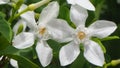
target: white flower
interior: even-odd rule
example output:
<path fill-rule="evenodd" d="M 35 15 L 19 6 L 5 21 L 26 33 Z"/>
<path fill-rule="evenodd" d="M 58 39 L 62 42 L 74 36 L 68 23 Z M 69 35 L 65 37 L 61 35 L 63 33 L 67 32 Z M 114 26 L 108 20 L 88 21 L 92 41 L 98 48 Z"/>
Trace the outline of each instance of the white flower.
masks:
<path fill-rule="evenodd" d="M 34 35 L 31 35 L 31 33 L 25 32 L 26 26 L 26 22 L 22 19 L 18 21 L 13 28 L 14 36 L 12 42 L 14 43 L 12 44 L 15 48 L 22 49 L 27 48 L 33 45 L 34 44 L 34 40 L 33 39 L 34 39 Z M 19 30 L 21 30 L 21 33 L 18 34 Z M 32 39 L 30 39 L 31 37 Z M 21 26 L 22 26 L 22 27 L 21 28 Z M 26 40 L 28 41 L 25 41 Z M 28 43 L 29 42 L 31 43 Z"/>
<path fill-rule="evenodd" d="M 34 38 L 34 35 L 28 34 L 30 33 L 25 32 L 25 30 L 27 26 L 26 27 L 26 22 L 22 19 L 21 19 L 14 25 L 13 30 L 14 34 L 12 42 L 13 47 L 14 47 L 18 49 L 24 49 L 29 47 L 33 45 L 34 44 L 34 40 L 32 39 L 28 39 L 30 38 Z M 12 59 L 10 59 L 10 63 L 14 68 L 18 68 L 18 64 L 16 60 Z M 24 40 L 28 40 L 29 41 L 24 41 Z M 28 45 L 27 42 L 30 42 Z M 19 33 L 19 31 L 20 31 L 20 32 Z"/>
<path fill-rule="evenodd" d="M 85 27 L 85 22 L 88 16 L 87 10 L 77 5 L 72 5 L 70 11 L 70 17 L 72 22 L 74 22 L 74 24 L 78 27 L 74 30 L 71 30 L 72 33 L 68 33 L 68 35 L 71 34 L 73 34 L 71 42 L 61 48 L 59 55 L 60 62 L 62 66 L 65 66 L 72 63 L 78 56 L 80 53 L 79 47 L 81 46 L 78 46 L 82 43 L 84 47 L 84 57 L 91 63 L 98 66 L 103 66 L 105 60 L 104 58 L 104 54 L 99 44 L 91 40 L 91 37 L 105 38 L 106 37 L 112 33 L 114 32 L 117 27 L 116 24 L 112 23 L 114 22 L 103 20 L 99 20 L 90 25 L 87 29 L 87 27 Z M 63 27 L 66 29 L 67 29 L 68 25 L 67 27 Z"/>
<path fill-rule="evenodd" d="M 21 15 L 21 16 L 25 21 L 26 19 L 27 25 L 30 29 L 30 31 L 26 33 L 28 33 L 32 35 L 30 36 L 34 35 L 38 40 L 36 47 L 36 51 L 39 59 L 43 67 L 45 67 L 50 64 L 50 63 L 52 59 L 53 54 L 52 53 L 52 48 L 47 44 L 46 40 L 51 39 L 58 40 L 56 41 L 61 41 L 70 40 L 70 38 L 65 38 L 67 39 L 61 40 L 66 37 L 67 37 L 67 34 L 63 33 L 67 31 L 65 30 L 72 30 L 70 29 L 64 29 L 64 28 L 67 24 L 64 20 L 58 19 L 57 18 L 59 11 L 59 4 L 56 2 L 50 2 L 52 3 L 48 4 L 48 6 L 43 9 L 40 15 L 40 17 L 37 23 L 36 23 L 34 15 L 34 12 L 32 11 L 26 12 L 26 13 Z M 29 40 L 35 40 L 34 38 L 28 37 L 30 38 L 23 40 L 25 41 L 22 41 L 21 44 L 22 48 L 23 47 L 22 45 L 30 44 L 32 42 L 27 42 Z M 28 6 L 23 5 L 19 11 L 19 12 L 26 8 Z M 19 36 L 19 39 L 23 39 L 22 37 L 20 38 Z M 23 36 L 26 37 L 27 37 L 27 35 Z M 24 42 L 26 43 L 22 43 L 23 42 Z"/>
<path fill-rule="evenodd" d="M 74 5 L 76 4 L 86 9 L 90 10 L 95 11 L 95 8 L 89 0 L 67 0 L 68 3 Z"/>

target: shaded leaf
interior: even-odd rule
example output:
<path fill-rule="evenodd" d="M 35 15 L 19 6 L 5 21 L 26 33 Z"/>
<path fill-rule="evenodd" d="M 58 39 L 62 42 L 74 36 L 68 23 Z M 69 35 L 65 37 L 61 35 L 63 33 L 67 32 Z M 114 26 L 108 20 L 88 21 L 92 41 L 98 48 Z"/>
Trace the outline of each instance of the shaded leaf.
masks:
<path fill-rule="evenodd" d="M 0 11 L 0 32 L 10 43 L 12 36 L 12 29 L 11 31 L 10 25 L 4 18 L 3 12 L 2 14 Z"/>

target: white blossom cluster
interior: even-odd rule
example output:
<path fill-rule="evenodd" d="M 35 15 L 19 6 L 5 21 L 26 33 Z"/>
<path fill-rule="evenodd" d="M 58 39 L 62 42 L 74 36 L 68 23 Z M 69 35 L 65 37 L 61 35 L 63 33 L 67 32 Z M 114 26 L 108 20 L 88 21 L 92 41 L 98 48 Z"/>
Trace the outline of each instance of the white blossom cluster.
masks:
<path fill-rule="evenodd" d="M 84 52 L 83 54 L 86 59 L 89 62 L 95 65 L 99 66 L 103 66 L 105 62 L 104 54 L 99 44 L 92 40 L 91 39 L 92 37 L 103 38 L 107 37 L 108 36 L 115 31 L 117 27 L 115 23 L 111 21 L 101 20 L 96 21 L 93 23 L 88 27 L 85 26 L 85 23 L 88 16 L 88 14 L 87 10 L 95 11 L 95 8 L 89 0 L 67 0 L 68 4 L 71 4 L 70 11 L 70 18 L 76 27 L 75 29 L 68 25 L 67 21 L 60 19 L 57 18 L 59 14 L 59 4 L 55 1 L 51 2 L 44 8 L 40 14 L 38 21 L 35 20 L 35 12 L 33 11 L 29 11 L 21 15 L 21 19 L 17 22 L 13 28 L 14 33 L 14 37 L 12 41 L 14 47 L 20 49 L 24 49 L 30 47 L 34 44 L 35 40 L 37 40 L 36 48 L 37 55 L 42 66 L 45 67 L 49 65 L 51 63 L 53 55 L 53 51 L 52 49 L 46 41 L 50 39 L 56 40 L 57 41 L 61 43 L 65 42 L 69 42 L 69 43 L 65 45 L 60 49 L 59 54 L 59 58 L 61 66 L 65 66 L 70 64 L 75 61 L 75 60 L 78 56 L 80 53 L 80 44 L 83 44 L 84 48 Z M 20 7 L 19 12 L 20 12 L 26 8 L 28 6 L 24 4 Z M 17 34 L 18 30 L 21 25 L 22 25 L 23 29 L 21 33 Z M 14 67 L 18 67 L 16 62 L 11 59 L 12 60 L 11 63 Z M 0 3 L 3 4 L 10 2 L 7 0 L 1 0 Z M 29 27 L 30 30 L 26 32 L 26 27 Z"/>

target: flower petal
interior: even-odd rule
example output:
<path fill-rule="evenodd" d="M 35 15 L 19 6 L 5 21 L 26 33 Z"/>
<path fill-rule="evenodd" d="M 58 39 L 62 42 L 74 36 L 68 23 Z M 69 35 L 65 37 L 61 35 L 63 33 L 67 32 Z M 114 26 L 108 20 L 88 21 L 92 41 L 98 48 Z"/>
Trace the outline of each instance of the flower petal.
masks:
<path fill-rule="evenodd" d="M 31 30 L 36 30 L 37 24 L 35 20 L 35 16 L 33 15 L 35 15 L 34 11 L 29 11 L 25 13 L 20 16 L 26 21 L 29 28 L 31 28 Z M 27 5 L 23 4 L 18 11 L 20 12 L 26 8 L 27 8 Z"/>
<path fill-rule="evenodd" d="M 93 4 L 88 0 L 76 0 L 76 4 L 77 4 L 82 7 L 89 10 L 95 11 L 95 8 Z"/>
<path fill-rule="evenodd" d="M 17 61 L 13 59 L 10 59 L 10 64 L 15 68 L 19 68 L 18 65 Z"/>
<path fill-rule="evenodd" d="M 36 50 L 37 54 L 40 61 L 43 67 L 45 67 L 50 64 L 51 61 L 53 56 L 52 51 L 52 50 L 49 46 L 46 41 L 40 41 L 37 43 Z"/>
<path fill-rule="evenodd" d="M 21 49 L 27 48 L 33 45 L 34 43 L 34 35 L 31 33 L 25 32 L 23 32 L 14 37 L 13 41 L 11 42 L 13 42 L 13 46 L 16 48 Z"/>
<path fill-rule="evenodd" d="M 16 35 L 21 24 L 23 27 L 22 33 L 24 31 L 25 31 L 26 26 L 26 22 L 25 21 L 21 19 L 22 20 L 20 20 L 14 25 L 13 29 L 14 35 Z"/>
<path fill-rule="evenodd" d="M 104 58 L 104 54 L 101 48 L 96 42 L 92 41 L 86 41 L 84 44 L 85 48 L 84 46 L 84 55 L 87 60 L 91 63 L 98 66 L 103 66 L 105 59 Z"/>
<path fill-rule="evenodd" d="M 103 38 L 108 36 L 115 31 L 117 27 L 115 23 L 111 21 L 102 20 L 98 20 L 100 21 L 97 21 L 90 25 L 89 28 L 91 31 L 92 36 L 98 37 L 99 38 Z"/>
<path fill-rule="evenodd" d="M 72 42 L 69 43 L 61 48 L 59 55 L 59 59 L 60 59 L 61 66 L 65 66 L 72 63 L 78 56 L 80 52 L 79 47 L 79 45 L 72 41 Z"/>
<path fill-rule="evenodd" d="M 71 20 L 76 26 L 81 25 L 85 26 L 85 22 L 88 16 L 87 10 L 83 8 L 79 7 L 81 6 L 76 5 L 72 5 L 70 11 L 70 16 Z"/>
<path fill-rule="evenodd" d="M 67 0 L 68 3 L 74 5 L 76 4 L 75 0 Z"/>
<path fill-rule="evenodd" d="M 57 17 L 59 12 L 59 4 L 55 1 L 56 2 L 52 2 L 48 4 L 48 6 L 43 9 L 40 15 L 40 17 L 38 23 L 46 23 L 50 21 L 52 19 Z"/>
<path fill-rule="evenodd" d="M 11 1 L 9 0 L 0 0 L 0 4 L 5 4 Z"/>
<path fill-rule="evenodd" d="M 51 20 L 48 24 L 47 22 L 47 28 L 49 32 L 49 34 L 53 37 L 51 38 L 60 42 L 67 42 L 72 40 L 72 34 L 74 31 L 74 29 L 69 26 L 65 20 L 59 19 L 53 19 L 55 20 Z"/>

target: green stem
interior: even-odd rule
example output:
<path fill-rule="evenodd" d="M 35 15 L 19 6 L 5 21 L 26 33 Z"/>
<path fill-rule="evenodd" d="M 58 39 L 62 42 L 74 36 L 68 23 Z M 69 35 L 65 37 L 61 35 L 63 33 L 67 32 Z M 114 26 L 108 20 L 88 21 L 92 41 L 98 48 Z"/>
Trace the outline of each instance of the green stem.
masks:
<path fill-rule="evenodd" d="M 30 10 L 28 9 L 30 8 L 27 8 L 25 9 L 19 13 L 13 16 L 11 16 L 11 18 L 7 21 L 11 23 L 12 23 L 13 20 L 17 18 L 22 14 Z"/>
<path fill-rule="evenodd" d="M 111 62 L 106 64 L 105 64 L 104 68 L 109 68 L 107 67 L 111 66 Z"/>
<path fill-rule="evenodd" d="M 19 13 L 15 15 L 13 19 L 16 19 L 17 18 L 22 14 L 30 10 L 28 9 L 30 8 L 27 8 L 25 9 Z"/>

